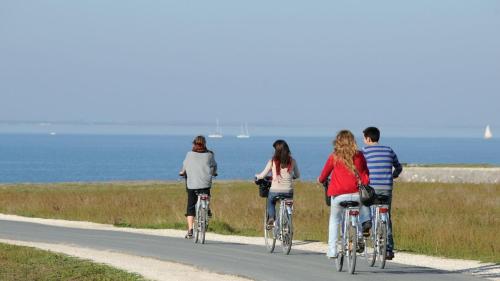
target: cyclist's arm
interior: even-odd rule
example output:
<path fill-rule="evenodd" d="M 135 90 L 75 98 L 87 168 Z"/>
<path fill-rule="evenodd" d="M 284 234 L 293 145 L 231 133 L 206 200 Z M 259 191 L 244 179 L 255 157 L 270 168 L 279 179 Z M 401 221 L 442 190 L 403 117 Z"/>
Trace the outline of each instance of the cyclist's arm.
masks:
<path fill-rule="evenodd" d="M 210 165 L 211 175 L 213 176 L 217 176 L 217 164 L 213 155 L 212 153 L 212 156 L 210 160 Z"/>
<path fill-rule="evenodd" d="M 268 175 L 271 170 L 272 164 L 272 160 L 269 160 L 264 169 L 261 173 L 255 175 L 256 178 L 258 179 L 262 179 Z"/>
<path fill-rule="evenodd" d="M 298 167 L 297 162 L 294 158 L 293 161 L 293 177 L 294 179 L 298 179 L 300 176 L 300 172 Z"/>
<path fill-rule="evenodd" d="M 319 183 L 323 183 L 328 177 L 331 173 L 333 169 L 333 160 L 332 155 L 330 155 L 327 160 L 319 177 L 318 176 L 318 181 Z"/>
<path fill-rule="evenodd" d="M 398 178 L 401 173 L 403 169 L 403 168 L 397 157 L 397 155 L 393 152 L 394 157 L 393 158 L 393 165 L 394 169 L 393 174 L 393 178 Z"/>
<path fill-rule="evenodd" d="M 186 168 L 187 160 L 189 153 L 188 153 L 183 161 L 182 167 L 179 173 L 180 176 L 186 176 Z"/>

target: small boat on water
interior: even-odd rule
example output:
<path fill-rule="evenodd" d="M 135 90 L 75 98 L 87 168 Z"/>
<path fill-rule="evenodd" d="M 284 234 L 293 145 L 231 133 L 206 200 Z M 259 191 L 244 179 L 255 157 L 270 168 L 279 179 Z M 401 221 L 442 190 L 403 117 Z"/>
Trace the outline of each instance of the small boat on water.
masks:
<path fill-rule="evenodd" d="M 241 126 L 241 129 L 240 134 L 235 137 L 239 138 L 249 138 L 250 136 L 248 132 L 248 127 L 247 123 L 245 123 L 245 127 Z"/>
<path fill-rule="evenodd" d="M 209 134 L 208 137 L 211 138 L 222 138 L 223 136 L 221 132 L 221 130 L 219 124 L 219 119 L 216 119 L 216 129 L 215 133 Z"/>
<path fill-rule="evenodd" d="M 484 139 L 491 139 L 493 136 L 489 125 L 487 125 L 485 131 L 484 135 Z"/>

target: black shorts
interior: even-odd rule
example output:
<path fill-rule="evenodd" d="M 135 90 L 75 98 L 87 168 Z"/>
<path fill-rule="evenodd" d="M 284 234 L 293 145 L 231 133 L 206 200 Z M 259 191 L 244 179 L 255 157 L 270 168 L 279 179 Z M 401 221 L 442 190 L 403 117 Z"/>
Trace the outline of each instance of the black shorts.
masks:
<path fill-rule="evenodd" d="M 198 193 L 202 193 L 207 194 L 210 196 L 210 188 L 205 188 L 201 189 L 187 189 L 187 196 L 188 194 L 186 212 L 185 216 L 195 216 L 197 199 L 198 199 Z"/>

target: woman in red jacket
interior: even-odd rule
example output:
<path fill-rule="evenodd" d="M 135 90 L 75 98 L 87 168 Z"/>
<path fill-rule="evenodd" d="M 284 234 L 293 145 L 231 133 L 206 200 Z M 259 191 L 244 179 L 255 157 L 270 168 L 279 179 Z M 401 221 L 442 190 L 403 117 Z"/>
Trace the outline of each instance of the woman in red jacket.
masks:
<path fill-rule="evenodd" d="M 356 142 L 353 134 L 347 130 L 341 130 L 338 133 L 334 142 L 334 152 L 328 157 L 321 174 L 318 178 L 318 183 L 324 183 L 330 175 L 330 181 L 326 195 L 331 196 L 331 209 L 329 225 L 329 242 L 327 257 L 332 258 L 336 258 L 338 254 L 336 251 L 336 242 L 338 238 L 338 229 L 345 209 L 338 204 L 343 201 L 359 201 L 359 193 L 356 172 L 364 185 L 369 183 L 369 174 L 366 162 L 362 152 L 358 151 Z M 360 218 L 360 221 L 365 221 L 367 218 Z"/>

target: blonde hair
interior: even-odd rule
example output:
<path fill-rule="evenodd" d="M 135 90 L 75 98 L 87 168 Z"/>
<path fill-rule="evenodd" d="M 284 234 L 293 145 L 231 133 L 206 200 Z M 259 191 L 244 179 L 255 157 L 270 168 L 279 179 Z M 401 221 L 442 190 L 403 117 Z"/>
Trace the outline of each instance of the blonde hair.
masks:
<path fill-rule="evenodd" d="M 333 153 L 334 157 L 334 161 L 340 161 L 344 163 L 350 171 L 354 174 L 356 169 L 354 163 L 354 157 L 357 152 L 358 148 L 353 134 L 348 130 L 342 130 L 338 132 L 336 137 L 333 143 L 334 147 L 334 151 Z"/>

